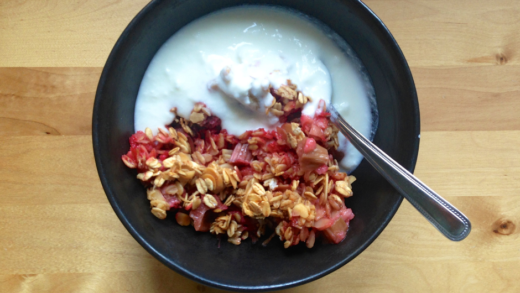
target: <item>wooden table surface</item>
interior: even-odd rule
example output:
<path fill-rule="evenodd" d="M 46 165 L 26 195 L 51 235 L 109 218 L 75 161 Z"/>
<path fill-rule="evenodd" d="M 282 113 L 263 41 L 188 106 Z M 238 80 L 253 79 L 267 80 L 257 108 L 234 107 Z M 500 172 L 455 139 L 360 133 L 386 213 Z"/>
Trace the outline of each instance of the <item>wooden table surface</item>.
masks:
<path fill-rule="evenodd" d="M 371 0 L 365 2 L 387 25 L 399 43 L 411 67 L 418 91 L 422 125 L 421 143 L 416 175 L 456 206 L 472 220 L 473 229 L 467 240 L 457 243 L 448 241 L 405 201 L 387 228 L 368 249 L 346 266 L 320 280 L 282 292 L 418 292 L 520 292 L 520 226 L 520 200 L 520 1 L 457 0 Z M 91 143 L 91 115 L 96 87 L 102 68 L 113 45 L 124 28 L 147 1 L 86 0 L 37 0 L 27 1 L 1 0 L 0 8 L 0 292 L 215 292 L 220 291 L 196 283 L 173 272 L 149 255 L 127 232 L 112 210 L 102 189 L 95 166 Z"/>

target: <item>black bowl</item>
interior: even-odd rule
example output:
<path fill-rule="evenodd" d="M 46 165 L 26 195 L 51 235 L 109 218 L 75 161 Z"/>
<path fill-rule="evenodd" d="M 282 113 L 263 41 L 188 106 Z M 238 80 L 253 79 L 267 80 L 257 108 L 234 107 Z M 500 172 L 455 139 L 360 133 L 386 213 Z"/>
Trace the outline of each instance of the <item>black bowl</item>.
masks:
<path fill-rule="evenodd" d="M 96 162 L 102 185 L 115 212 L 133 237 L 151 254 L 173 270 L 201 283 L 223 289 L 253 291 L 280 289 L 298 285 L 317 279 L 343 266 L 364 250 L 382 231 L 398 209 L 403 198 L 365 161 L 352 173 L 359 179 L 354 185 L 354 197 L 347 199 L 347 206 L 352 208 L 356 215 L 351 224 L 347 237 L 342 243 L 335 245 L 317 243 L 313 249 L 308 249 L 301 245 L 285 250 L 278 240 L 274 240 L 266 247 L 247 241 L 238 247 L 223 241 L 219 249 L 217 239 L 208 233 L 199 233 L 190 228 L 180 227 L 172 217 L 160 221 L 151 214 L 143 186 L 135 178 L 136 174 L 122 163 L 121 158 L 129 149 L 128 137 L 134 132 L 134 106 L 140 84 L 149 63 L 157 51 L 167 39 L 186 24 L 208 13 L 227 7 L 245 4 L 262 4 L 283 6 L 300 11 L 323 22 L 347 41 L 364 65 L 374 87 L 379 114 L 379 127 L 373 140 L 379 147 L 412 173 L 418 154 L 420 121 L 417 96 L 411 73 L 403 55 L 395 40 L 379 18 L 360 1 L 332 0 L 309 1 L 297 0 L 172 0 L 151 2 L 132 20 L 115 45 L 104 68 L 97 91 L 93 117 L 93 144 Z"/>

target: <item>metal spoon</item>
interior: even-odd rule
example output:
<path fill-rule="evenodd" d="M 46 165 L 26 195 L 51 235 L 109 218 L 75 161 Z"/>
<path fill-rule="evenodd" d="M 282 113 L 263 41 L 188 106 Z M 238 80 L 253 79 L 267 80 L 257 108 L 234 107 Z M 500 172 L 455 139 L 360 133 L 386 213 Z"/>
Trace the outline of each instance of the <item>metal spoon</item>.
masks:
<path fill-rule="evenodd" d="M 412 174 L 401 166 L 346 122 L 332 105 L 328 106 L 331 116 L 331 120 L 352 144 L 377 171 L 397 190 L 435 227 L 449 239 L 453 241 L 459 241 L 467 237 L 471 229 L 471 224 L 466 216 L 428 187 Z"/>

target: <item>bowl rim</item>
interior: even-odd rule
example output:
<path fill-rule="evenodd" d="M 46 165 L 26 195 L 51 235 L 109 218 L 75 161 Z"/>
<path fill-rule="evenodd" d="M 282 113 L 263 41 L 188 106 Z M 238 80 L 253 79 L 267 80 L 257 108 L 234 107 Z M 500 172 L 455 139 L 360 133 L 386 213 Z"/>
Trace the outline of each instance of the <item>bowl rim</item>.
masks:
<path fill-rule="evenodd" d="M 258 286 L 245 286 L 225 284 L 199 276 L 185 269 L 180 265 L 170 260 L 158 251 L 139 234 L 129 222 L 126 216 L 116 202 L 105 173 L 105 169 L 100 155 L 99 142 L 99 130 L 98 115 L 101 102 L 103 89 L 107 80 L 109 71 L 120 48 L 135 26 L 152 10 L 166 0 L 153 0 L 140 10 L 138 14 L 134 17 L 121 34 L 112 49 L 103 68 L 96 91 L 92 120 L 92 141 L 96 166 L 103 189 L 112 208 L 123 225 L 135 240 L 149 253 L 166 266 L 185 277 L 208 286 L 224 290 L 258 292 L 285 289 L 308 283 L 331 273 L 340 268 L 363 252 L 383 231 L 399 209 L 403 199 L 401 195 L 382 224 L 366 242 L 352 253 L 349 257 L 326 269 L 317 273 L 298 280 L 274 285 Z M 383 36 L 387 41 L 396 54 L 396 61 L 403 65 L 404 80 L 411 85 L 410 90 L 414 112 L 412 117 L 416 122 L 413 132 L 416 137 L 412 150 L 409 172 L 413 173 L 418 157 L 420 138 L 420 117 L 418 97 L 412 73 L 401 49 L 392 34 L 380 18 L 364 3 L 360 0 L 353 0 L 352 5 L 359 5 L 361 9 L 366 11 L 368 17 L 372 18 L 376 26 L 384 32 Z"/>

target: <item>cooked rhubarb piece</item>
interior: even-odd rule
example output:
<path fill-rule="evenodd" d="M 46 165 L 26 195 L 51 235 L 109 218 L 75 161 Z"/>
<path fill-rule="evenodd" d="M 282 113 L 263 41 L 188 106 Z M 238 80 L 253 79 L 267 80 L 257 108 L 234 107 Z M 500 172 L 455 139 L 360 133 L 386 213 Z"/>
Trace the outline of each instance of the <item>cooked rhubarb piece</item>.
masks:
<path fill-rule="evenodd" d="M 204 204 L 202 204 L 196 209 L 191 211 L 189 215 L 193 220 L 194 227 L 196 231 L 204 232 L 208 232 L 210 230 L 211 222 L 208 211 L 212 210 Z"/>
<path fill-rule="evenodd" d="M 230 159 L 229 162 L 230 163 L 238 165 L 249 165 L 252 159 L 252 155 L 248 144 L 244 144 L 238 143 L 234 149 Z"/>
<path fill-rule="evenodd" d="M 347 230 L 348 230 L 348 226 L 342 218 L 338 217 L 331 226 L 331 227 L 327 229 L 324 231 L 324 235 L 331 241 L 336 244 L 341 242 L 346 236 Z"/>
<path fill-rule="evenodd" d="M 297 152 L 299 159 L 299 164 L 303 171 L 311 171 L 315 170 L 329 162 L 329 155 L 327 149 L 317 144 L 314 139 L 310 138 L 306 138 L 298 143 Z"/>

